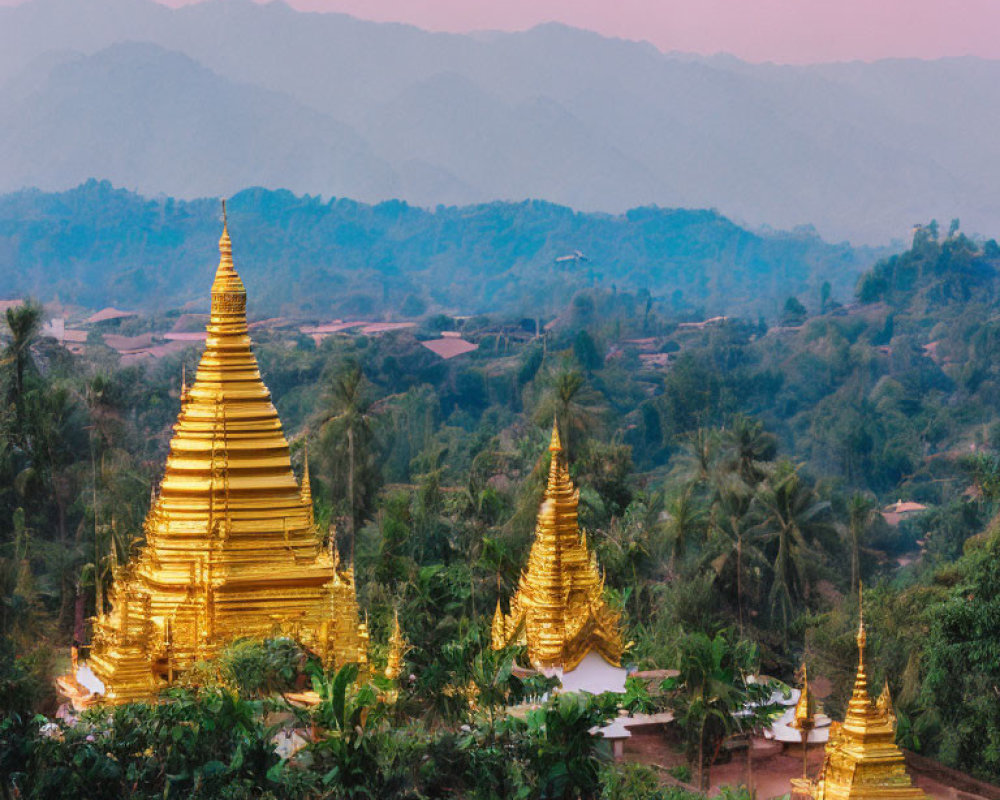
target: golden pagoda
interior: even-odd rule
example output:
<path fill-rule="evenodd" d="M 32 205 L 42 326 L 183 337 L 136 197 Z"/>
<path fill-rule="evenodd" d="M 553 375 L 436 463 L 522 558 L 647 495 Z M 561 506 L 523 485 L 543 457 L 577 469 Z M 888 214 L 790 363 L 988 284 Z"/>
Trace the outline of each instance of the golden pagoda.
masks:
<path fill-rule="evenodd" d="M 878 703 L 873 702 L 868 693 L 864 659 L 866 636 L 862 609 L 857 637 L 859 653 L 858 669 L 853 691 L 843 723 L 832 727 L 818 781 L 793 781 L 794 793 L 807 795 L 819 800 L 927 800 L 926 794 L 912 783 L 906 768 L 903 754 L 895 742 L 895 720 L 886 689 Z"/>
<path fill-rule="evenodd" d="M 608 607 L 603 597 L 604 583 L 595 559 L 578 527 L 578 492 L 571 480 L 556 424 L 553 428 L 550 446 L 551 459 L 548 480 L 527 565 L 520 577 L 518 589 L 510 603 L 510 613 L 505 615 L 498 602 L 492 625 L 492 645 L 497 650 L 513 644 L 526 644 L 531 665 L 547 674 L 558 673 L 567 689 L 566 673 L 574 671 L 591 652 L 599 655 L 607 667 L 615 668 L 616 675 L 611 680 L 624 686 L 624 671 L 620 669 L 620 660 L 624 649 L 619 614 Z"/>
<path fill-rule="evenodd" d="M 103 686 L 104 700 L 118 702 L 150 698 L 195 662 L 211 656 L 239 637 L 289 636 L 319 655 L 326 664 L 366 661 L 367 631 L 360 622 L 352 569 L 341 567 L 332 538 L 327 549 L 314 521 L 307 464 L 301 487 L 292 472 L 287 441 L 269 393 L 261 378 L 248 334 L 245 288 L 233 264 L 228 226 L 225 222 L 219 245 L 220 260 L 211 290 L 211 309 L 206 346 L 192 386 L 182 386 L 181 409 L 173 432 L 164 477 L 144 523 L 145 543 L 137 557 L 116 572 L 110 594 L 111 612 L 98 609 L 88 667 Z"/>

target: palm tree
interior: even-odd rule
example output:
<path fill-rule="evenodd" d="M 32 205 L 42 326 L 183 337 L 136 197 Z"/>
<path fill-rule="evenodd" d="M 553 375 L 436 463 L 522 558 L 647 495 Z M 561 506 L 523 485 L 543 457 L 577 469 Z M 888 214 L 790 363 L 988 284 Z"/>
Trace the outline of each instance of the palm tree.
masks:
<path fill-rule="evenodd" d="M 734 490 L 721 491 L 712 510 L 711 529 L 715 536 L 714 541 L 722 544 L 722 551 L 712 559 L 711 564 L 717 583 L 734 575 L 740 636 L 742 637 L 744 626 L 744 598 L 746 593 L 745 578 L 748 568 L 752 568 L 757 575 L 768 564 L 760 548 L 761 536 L 751 518 L 752 495 L 746 487 L 738 487 Z"/>
<path fill-rule="evenodd" d="M 769 473 L 777 448 L 777 440 L 774 435 L 766 431 L 762 422 L 743 415 L 736 415 L 731 424 L 722 434 L 722 447 L 724 454 L 725 466 L 737 474 L 747 486 L 754 487 Z"/>
<path fill-rule="evenodd" d="M 34 369 L 34 363 L 31 354 L 31 348 L 37 338 L 42 326 L 43 310 L 41 306 L 31 300 L 21 305 L 6 310 L 6 321 L 12 339 L 5 349 L 0 364 L 6 368 L 11 369 L 13 379 L 11 384 L 9 401 L 15 405 L 19 430 L 23 428 L 24 420 L 23 402 L 25 393 L 25 375 Z"/>
<path fill-rule="evenodd" d="M 574 457 L 587 433 L 592 434 L 599 428 L 603 409 L 599 395 L 589 387 L 583 374 L 578 370 L 564 367 L 550 376 L 549 384 L 535 413 L 536 422 L 546 427 L 555 419 L 558 423 L 563 446 L 570 458 Z"/>
<path fill-rule="evenodd" d="M 684 483 L 696 486 L 704 486 L 712 482 L 716 473 L 718 450 L 718 433 L 710 428 L 699 427 L 682 438 L 679 452 L 674 461 L 673 473 Z"/>
<path fill-rule="evenodd" d="M 819 499 L 814 489 L 803 480 L 794 466 L 785 461 L 777 467 L 774 474 L 763 482 L 754 496 L 754 504 L 761 520 L 755 528 L 766 545 L 772 567 L 772 581 L 769 594 L 772 612 L 782 617 L 783 627 L 787 629 L 791 615 L 800 602 L 808 596 L 808 577 L 810 560 L 817 554 L 817 545 L 827 543 L 837 532 L 830 518 L 830 502 Z"/>
<path fill-rule="evenodd" d="M 857 492 L 850 499 L 848 505 L 848 523 L 847 530 L 849 538 L 849 548 L 851 559 L 851 588 L 852 596 L 857 595 L 860 576 L 860 555 L 865 536 L 879 516 L 879 510 L 873 498 Z"/>
<path fill-rule="evenodd" d="M 674 693 L 672 700 L 675 715 L 687 740 L 689 758 L 697 754 L 701 790 L 707 791 L 709 784 L 709 772 L 725 739 L 733 734 L 755 730 L 772 715 L 774 709 L 766 703 L 772 689 L 769 685 L 752 679 L 759 669 L 759 656 L 756 644 L 743 640 L 732 642 L 721 632 L 711 639 L 702 632 L 689 634 L 679 642 L 678 676 L 665 679 L 662 689 Z"/>
<path fill-rule="evenodd" d="M 664 505 L 665 519 L 665 533 L 670 545 L 670 565 L 671 571 L 677 562 L 682 559 L 693 544 L 703 538 L 707 527 L 708 517 L 704 504 L 696 494 L 693 486 L 689 484 L 668 499 Z"/>
<path fill-rule="evenodd" d="M 360 364 L 351 361 L 334 379 L 330 388 L 329 413 L 320 423 L 328 455 L 335 464 L 340 461 L 345 462 L 347 482 L 345 497 L 347 505 L 347 519 L 350 548 L 353 554 L 356 529 L 367 507 L 368 501 L 375 487 L 373 476 L 367 475 L 368 481 L 359 480 L 359 473 L 366 467 L 370 466 L 372 439 L 372 423 L 371 403 L 367 393 L 367 385 Z M 342 450 L 343 444 L 341 437 L 346 440 L 346 451 Z"/>

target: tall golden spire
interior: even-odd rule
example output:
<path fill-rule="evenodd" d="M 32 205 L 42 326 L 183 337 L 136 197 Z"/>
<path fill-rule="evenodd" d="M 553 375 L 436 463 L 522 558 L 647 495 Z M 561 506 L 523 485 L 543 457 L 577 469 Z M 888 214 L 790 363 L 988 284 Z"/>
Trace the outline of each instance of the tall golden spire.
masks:
<path fill-rule="evenodd" d="M 578 492 L 571 481 L 559 434 L 558 425 L 554 423 L 549 448 L 551 455 L 548 480 L 527 565 L 520 578 L 518 589 L 510 604 L 510 613 L 504 616 L 498 604 L 492 627 L 493 648 L 500 649 L 513 643 L 527 643 L 530 662 L 538 669 L 559 668 L 566 672 L 574 669 L 588 652 L 595 650 L 611 665 L 618 666 L 623 649 L 619 614 L 608 607 L 603 598 L 603 581 L 578 526 Z"/>
<path fill-rule="evenodd" d="M 792 727 L 801 729 L 807 726 L 814 727 L 816 708 L 816 702 L 809 684 L 806 663 L 804 659 L 802 664 L 803 682 L 799 698 L 795 706 L 794 717 Z"/>
<path fill-rule="evenodd" d="M 236 636 L 290 635 L 331 664 L 366 659 L 366 631 L 359 621 L 352 570 L 340 568 L 323 545 L 314 524 L 307 466 L 302 487 L 292 471 L 287 440 L 252 350 L 247 328 L 245 287 L 234 265 L 225 207 L 223 229 L 219 242 L 219 262 L 211 288 L 211 310 L 205 347 L 192 385 L 184 392 L 159 492 L 153 496 L 145 525 L 146 541 L 141 553 L 122 570 L 112 586 L 113 610 L 96 624 L 91 663 L 112 701 L 149 697 L 196 661 L 209 657 Z"/>
<path fill-rule="evenodd" d="M 852 694 L 843 723 L 832 726 L 820 778 L 816 783 L 806 782 L 799 783 L 817 800 L 926 800 L 925 792 L 913 785 L 907 772 L 903 755 L 895 742 L 895 720 L 887 702 L 873 703 L 868 693 L 864 659 L 866 636 L 861 593 L 859 589 L 858 668 Z"/>

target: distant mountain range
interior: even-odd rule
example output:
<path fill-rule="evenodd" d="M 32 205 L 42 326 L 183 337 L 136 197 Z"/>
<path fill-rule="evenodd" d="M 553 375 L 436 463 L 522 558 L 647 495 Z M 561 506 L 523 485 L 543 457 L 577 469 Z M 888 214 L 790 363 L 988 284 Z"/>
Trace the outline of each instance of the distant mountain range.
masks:
<path fill-rule="evenodd" d="M 1000 213 L 1000 183 L 992 178 L 1000 158 L 1000 62 L 971 59 L 854 63 L 798 67 L 750 65 L 728 57 L 694 58 L 554 24 L 515 34 L 440 35 L 401 25 L 363 22 L 343 15 L 299 13 L 278 2 L 260 6 L 248 0 L 213 0 L 174 11 L 149 0 L 33 0 L 0 13 L 0 191 L 32 186 L 60 191 L 94 176 L 143 192 L 189 198 L 226 194 L 253 185 L 374 202 L 396 197 L 424 206 L 538 198 L 582 209 L 618 212 L 639 205 L 716 209 L 745 225 L 787 228 L 811 222 L 825 237 L 875 243 L 906 238 L 912 223 L 961 216 L 965 229 L 991 236 Z"/>
<path fill-rule="evenodd" d="M 819 305 L 822 283 L 830 280 L 833 299 L 850 302 L 857 277 L 886 251 L 827 244 L 812 232 L 762 235 L 745 230 L 715 212 L 642 208 L 619 215 L 584 213 L 540 201 L 439 208 L 432 212 L 395 201 L 372 205 L 253 188 L 235 195 L 228 206 L 235 261 L 248 287 L 252 315 L 321 319 L 397 317 L 414 318 L 438 312 L 454 314 L 495 313 L 512 317 L 551 317 L 563 312 L 580 290 L 596 287 L 611 291 L 648 291 L 669 314 L 696 319 L 719 313 L 776 319 L 790 294 L 813 308 Z M 218 200 L 149 199 L 93 180 L 73 190 L 56 194 L 30 190 L 0 196 L 0 299 L 26 296 L 95 308 L 111 305 L 133 310 L 206 309 L 221 227 Z"/>

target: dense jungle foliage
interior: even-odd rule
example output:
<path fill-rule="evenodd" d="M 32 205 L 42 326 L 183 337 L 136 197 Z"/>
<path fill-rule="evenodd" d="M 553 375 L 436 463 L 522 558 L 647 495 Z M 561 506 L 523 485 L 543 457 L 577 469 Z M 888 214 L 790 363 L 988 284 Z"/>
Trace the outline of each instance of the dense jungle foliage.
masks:
<path fill-rule="evenodd" d="M 681 677 L 653 698 L 638 692 L 620 703 L 669 703 L 686 734 L 699 726 L 689 693 L 716 670 L 739 675 L 753 669 L 792 683 L 800 662 L 833 685 L 825 707 L 840 715 L 854 675 L 858 588 L 864 585 L 871 682 L 888 681 L 897 704 L 900 743 L 982 778 L 1000 780 L 1000 715 L 992 688 L 1000 677 L 1000 528 L 993 522 L 1000 490 L 1000 326 L 997 321 L 1000 249 L 930 225 L 917 231 L 911 248 L 860 277 L 856 303 L 840 307 L 825 292 L 819 314 L 790 296 L 781 327 L 733 317 L 701 326 L 681 326 L 668 298 L 605 288 L 578 289 L 543 333 L 515 335 L 497 319 L 427 316 L 419 328 L 375 337 L 337 335 L 320 342 L 279 329 L 255 332 L 255 349 L 301 470 L 307 442 L 319 526 L 335 525 L 338 547 L 356 563 L 360 602 L 369 614 L 376 666 L 382 659 L 394 609 L 410 644 L 407 680 L 397 704 L 364 714 L 379 775 L 364 786 L 376 796 L 423 796 L 625 797 L 652 776 L 602 766 L 591 739 L 581 744 L 579 772 L 551 785 L 544 737 L 577 735 L 609 710 L 604 700 L 558 700 L 538 711 L 576 731 L 484 713 L 526 690 L 510 677 L 510 663 L 484 646 L 496 600 L 509 598 L 526 556 L 546 472 L 548 431 L 557 416 L 581 496 L 581 521 L 607 575 L 608 599 L 623 611 L 635 666 L 681 669 Z M 141 524 L 178 408 L 181 362 L 193 370 L 199 348 L 144 366 L 123 367 L 95 335 L 81 357 L 40 336 L 41 309 L 29 303 L 6 313 L 0 417 L 0 702 L 5 720 L 0 735 L 28 749 L 2 768 L 8 780 L 28 763 L 39 767 L 22 791 L 41 797 L 78 767 L 113 795 L 130 781 L 152 796 L 177 780 L 179 796 L 264 796 L 302 781 L 301 796 L 353 796 L 342 736 L 327 736 L 311 747 L 314 766 L 297 771 L 267 748 L 269 714 L 300 713 L 272 707 L 260 679 L 221 678 L 178 691 L 175 705 L 115 710 L 113 731 L 102 716 L 55 739 L 38 735 L 34 713 L 54 711 L 51 677 L 81 620 L 93 612 L 97 585 L 108 583 L 111 547 L 120 564 L 141 546 Z M 334 692 L 314 711 L 333 732 L 385 686 Z M 684 739 L 693 761 L 736 728 L 728 726 L 749 691 L 737 681 L 708 743 Z M 419 344 L 443 330 L 462 331 L 479 349 L 445 362 Z M 880 510 L 901 498 L 927 508 L 888 522 Z M 205 708 L 230 720 L 224 733 L 204 726 Z M 472 684 L 483 698 L 473 719 L 461 690 Z M 523 788 L 498 796 L 483 788 L 505 780 Z M 183 769 L 172 764 L 185 747 L 199 751 Z M 320 689 L 341 679 L 311 671 Z M 257 287 L 247 278 L 252 308 Z"/>

